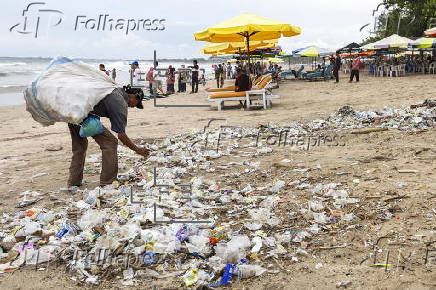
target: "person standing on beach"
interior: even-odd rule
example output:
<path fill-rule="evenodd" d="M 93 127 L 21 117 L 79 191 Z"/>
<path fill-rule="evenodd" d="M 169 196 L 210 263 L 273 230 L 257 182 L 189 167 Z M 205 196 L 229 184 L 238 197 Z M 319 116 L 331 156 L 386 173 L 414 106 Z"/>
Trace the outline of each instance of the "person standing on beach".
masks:
<path fill-rule="evenodd" d="M 218 86 L 222 88 L 224 84 L 224 74 L 225 76 L 224 66 L 220 64 L 219 67 L 219 85 L 221 86 Z"/>
<path fill-rule="evenodd" d="M 353 80 L 355 76 L 356 78 L 356 82 L 359 82 L 359 70 L 363 67 L 363 63 L 361 62 L 360 57 L 358 57 L 354 59 L 351 64 L 351 74 L 349 82 L 351 83 Z"/>
<path fill-rule="evenodd" d="M 226 67 L 225 63 L 222 63 L 223 78 L 223 83 L 225 78 L 226 80 L 226 71 L 227 67 Z"/>
<path fill-rule="evenodd" d="M 337 83 L 339 83 L 339 73 L 341 66 L 341 59 L 339 55 L 340 54 L 336 54 L 336 57 L 333 62 L 333 75 L 335 76 L 336 82 Z"/>
<path fill-rule="evenodd" d="M 154 86 L 156 74 L 155 75 L 154 67 L 150 67 L 148 73 L 147 71 L 146 79 L 149 83 L 149 90 L 150 94 L 153 94 L 154 92 Z"/>
<path fill-rule="evenodd" d="M 229 63 L 227 63 L 227 78 L 230 79 L 232 78 L 232 65 Z"/>
<path fill-rule="evenodd" d="M 175 68 L 172 67 L 172 65 L 170 65 L 166 73 L 167 81 L 166 79 L 167 85 L 167 94 L 171 94 L 175 93 L 175 87 L 174 89 L 175 79 Z"/>
<path fill-rule="evenodd" d="M 181 70 L 177 72 L 178 74 L 178 92 L 186 92 L 186 87 L 187 77 L 188 79 L 187 73 L 185 67 L 185 65 L 181 65 Z"/>
<path fill-rule="evenodd" d="M 124 89 L 116 88 L 96 105 L 90 115 L 109 118 L 111 125 L 111 130 L 117 133 L 118 139 L 105 127 L 103 132 L 92 137 L 99 146 L 102 152 L 102 167 L 100 177 L 100 186 L 110 185 L 116 180 L 118 172 L 118 163 L 117 148 L 119 140 L 127 147 L 146 158 L 149 154 L 149 149 L 137 147 L 126 134 L 128 107 L 135 107 L 143 110 L 142 100 L 144 96 L 142 89 L 126 87 Z M 72 141 L 72 150 L 73 154 L 69 170 L 68 187 L 81 186 L 83 179 L 83 174 L 88 143 L 88 138 L 79 136 L 80 125 L 72 124 L 68 124 L 69 129 Z"/>
<path fill-rule="evenodd" d="M 130 72 L 131 80 L 131 86 L 134 87 L 141 86 L 141 82 L 146 81 L 143 79 L 143 75 L 145 74 L 139 67 L 139 62 L 137 61 L 133 61 L 130 65 L 131 68 L 129 72 Z"/>
<path fill-rule="evenodd" d="M 113 68 L 112 73 L 112 79 L 115 81 L 117 75 L 116 70 L 117 69 Z"/>
<path fill-rule="evenodd" d="M 193 66 L 189 66 L 190 69 L 191 67 L 192 72 L 191 81 L 192 85 L 192 89 L 191 94 L 196 93 L 198 93 L 199 77 L 199 68 L 197 60 L 194 60 L 193 62 Z"/>
<path fill-rule="evenodd" d="M 218 88 L 220 88 L 220 65 L 214 65 L 214 70 L 215 76 L 217 87 Z"/>

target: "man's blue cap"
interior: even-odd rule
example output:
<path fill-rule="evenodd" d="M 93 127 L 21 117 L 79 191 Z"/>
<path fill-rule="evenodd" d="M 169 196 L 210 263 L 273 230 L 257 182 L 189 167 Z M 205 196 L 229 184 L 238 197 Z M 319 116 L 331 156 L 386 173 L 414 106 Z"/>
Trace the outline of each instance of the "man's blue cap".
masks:
<path fill-rule="evenodd" d="M 137 61 L 133 61 L 133 62 L 128 65 L 139 65 L 139 62 Z"/>

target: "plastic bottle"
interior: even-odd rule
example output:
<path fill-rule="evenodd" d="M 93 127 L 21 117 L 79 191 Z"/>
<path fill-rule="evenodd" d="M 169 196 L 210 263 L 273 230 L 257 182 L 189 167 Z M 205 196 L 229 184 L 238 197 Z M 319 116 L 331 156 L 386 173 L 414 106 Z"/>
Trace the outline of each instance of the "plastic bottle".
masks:
<path fill-rule="evenodd" d="M 60 238 L 68 234 L 76 236 L 78 230 L 75 225 L 68 221 L 65 222 L 65 223 L 56 234 L 55 236 L 59 238 Z"/>
<path fill-rule="evenodd" d="M 244 265 L 238 265 L 236 268 L 235 275 L 237 275 L 239 279 L 245 279 L 250 278 L 255 276 L 259 276 L 265 272 L 267 270 L 266 269 L 258 265 L 248 265 L 242 264 Z"/>

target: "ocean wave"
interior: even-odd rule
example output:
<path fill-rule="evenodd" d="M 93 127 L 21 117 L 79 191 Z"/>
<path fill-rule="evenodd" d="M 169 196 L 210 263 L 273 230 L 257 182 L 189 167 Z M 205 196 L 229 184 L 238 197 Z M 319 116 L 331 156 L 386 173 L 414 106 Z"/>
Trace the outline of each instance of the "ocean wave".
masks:
<path fill-rule="evenodd" d="M 20 75 L 35 75 L 41 72 L 42 71 L 34 71 L 28 70 L 30 71 L 14 71 L 0 72 L 0 77 L 4 77 Z"/>
<path fill-rule="evenodd" d="M 28 64 L 24 62 L 23 62 L 0 62 L 0 67 L 3 66 L 24 66 Z"/>
<path fill-rule="evenodd" d="M 0 85 L 0 89 L 3 88 L 22 88 L 26 86 L 22 85 Z"/>

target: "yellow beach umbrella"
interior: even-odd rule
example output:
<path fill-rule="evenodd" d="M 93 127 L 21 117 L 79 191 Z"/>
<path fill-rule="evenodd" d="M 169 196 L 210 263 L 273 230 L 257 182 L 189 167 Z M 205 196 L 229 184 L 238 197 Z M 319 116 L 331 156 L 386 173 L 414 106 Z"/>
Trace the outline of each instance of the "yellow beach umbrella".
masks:
<path fill-rule="evenodd" d="M 258 46 L 253 47 L 252 48 L 250 44 L 250 51 L 248 52 L 252 52 L 258 49 L 262 49 L 275 48 L 276 46 L 276 44 L 274 43 L 269 43 Z M 225 52 L 227 54 L 244 53 L 246 53 L 249 51 L 245 48 L 243 49 L 232 49 L 222 51 Z"/>
<path fill-rule="evenodd" d="M 196 40 L 220 43 L 225 42 L 239 42 L 246 41 L 247 39 L 255 41 L 256 40 L 262 40 L 277 39 L 283 36 L 285 37 L 289 37 L 297 35 L 301 33 L 301 28 L 282 22 L 263 17 L 250 14 L 242 14 L 228 20 L 224 21 L 205 30 L 195 33 L 194 36 Z"/>
<path fill-rule="evenodd" d="M 242 14 L 199 32 L 194 33 L 195 40 L 212 42 L 216 43 L 231 42 L 241 42 L 245 41 L 247 45 L 247 51 L 250 51 L 250 41 L 277 39 L 281 37 L 289 37 L 301 34 L 301 30 L 300 27 L 295 26 L 279 21 L 263 17 L 250 14 Z"/>
<path fill-rule="evenodd" d="M 281 63 L 285 62 L 283 60 L 279 58 L 274 58 L 273 57 L 265 59 L 265 61 L 273 63 Z"/>
<path fill-rule="evenodd" d="M 212 43 L 207 45 L 200 50 L 202 54 L 215 54 L 220 53 L 227 54 L 239 52 L 246 52 L 247 50 L 246 44 L 243 42 L 227 42 L 222 44 Z M 278 39 L 272 39 L 274 40 L 257 41 L 253 41 L 250 45 L 250 51 L 260 48 L 271 48 L 276 46 L 278 42 Z"/>

